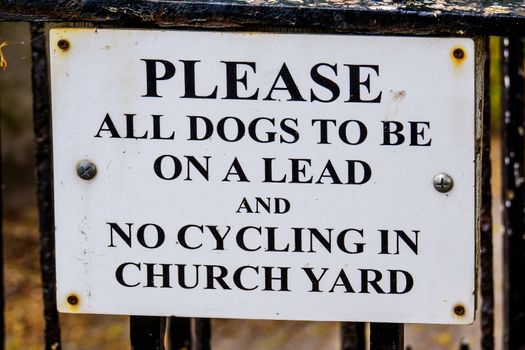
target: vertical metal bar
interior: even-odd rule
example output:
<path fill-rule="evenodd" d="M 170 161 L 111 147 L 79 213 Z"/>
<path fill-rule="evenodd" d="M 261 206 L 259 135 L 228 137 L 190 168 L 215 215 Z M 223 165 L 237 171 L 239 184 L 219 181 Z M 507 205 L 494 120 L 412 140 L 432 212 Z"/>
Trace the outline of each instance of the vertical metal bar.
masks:
<path fill-rule="evenodd" d="M 191 336 L 192 336 L 191 327 L 191 319 L 183 317 L 170 317 L 169 322 L 169 329 L 168 333 L 169 343 L 169 350 L 190 350 L 192 345 Z"/>
<path fill-rule="evenodd" d="M 483 125 L 482 148 L 482 168 L 480 228 L 481 234 L 480 240 L 481 248 L 480 258 L 481 268 L 481 331 L 482 335 L 481 340 L 481 346 L 482 350 L 492 350 L 494 346 L 494 301 L 493 278 L 493 257 L 492 234 L 492 193 L 491 189 L 490 130 L 490 52 L 488 36 L 485 40 L 484 88 Z"/>
<path fill-rule="evenodd" d="M 4 265 L 3 242 L 3 192 L 2 161 L 0 156 L 0 348 L 1 350 L 5 350 L 5 317 L 4 282 Z M 0 139 L 0 155 L 2 149 L 1 144 L 1 136 Z M 1 102 L 0 104 L 0 117 L 1 115 Z M 0 136 L 1 134 L 1 126 L 0 128 Z"/>
<path fill-rule="evenodd" d="M 507 330 L 508 349 L 521 349 L 525 348 L 525 255 L 525 246 L 524 181 L 525 120 L 523 58 L 523 42 L 521 37 L 503 38 L 503 76 L 502 101 L 504 120 L 502 127 L 503 175 L 503 188 L 502 192 L 504 205 L 503 217 L 505 236 L 505 249 L 507 297 L 506 317 L 507 325 L 503 328 Z"/>
<path fill-rule="evenodd" d="M 166 318 L 162 317 L 138 316 L 130 316 L 130 332 L 131 350 L 164 350 L 164 339 Z"/>
<path fill-rule="evenodd" d="M 46 49 L 46 40 L 43 23 L 31 23 L 32 72 L 33 108 L 33 115 L 36 150 L 37 199 L 39 214 L 40 245 L 40 254 L 45 322 L 45 350 L 61 350 L 59 318 L 57 310 L 55 282 L 56 278 L 55 273 L 54 219 L 52 171 L 51 159 L 50 112 L 50 97 L 48 79 L 48 73 Z"/>
<path fill-rule="evenodd" d="M 196 318 L 195 321 L 195 329 L 194 350 L 211 350 L 211 323 L 210 319 L 204 318 Z"/>
<path fill-rule="evenodd" d="M 365 342 L 365 323 L 349 322 L 342 322 L 341 325 L 341 350 L 365 350 L 366 347 Z"/>
<path fill-rule="evenodd" d="M 386 323 L 370 323 L 370 350 L 403 350 L 404 346 L 404 324 Z"/>

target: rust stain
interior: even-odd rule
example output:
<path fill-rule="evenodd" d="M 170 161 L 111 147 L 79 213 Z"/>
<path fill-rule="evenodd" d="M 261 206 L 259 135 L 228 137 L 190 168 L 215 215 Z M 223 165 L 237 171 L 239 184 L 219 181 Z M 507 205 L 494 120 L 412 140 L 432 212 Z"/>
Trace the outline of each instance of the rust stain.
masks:
<path fill-rule="evenodd" d="M 391 98 L 390 102 L 384 118 L 386 122 L 390 119 L 395 119 L 398 114 L 400 108 L 404 99 L 406 96 L 406 91 L 404 90 L 400 90 L 396 91 L 390 90 Z"/>
<path fill-rule="evenodd" d="M 78 311 L 80 304 L 80 297 L 75 293 L 71 293 L 67 296 L 66 301 L 66 305 L 67 309 L 71 312 L 75 312 Z"/>
<path fill-rule="evenodd" d="M 466 314 L 466 309 L 464 305 L 462 304 L 455 304 L 453 308 L 453 314 L 458 318 L 463 318 Z"/>
<path fill-rule="evenodd" d="M 453 64 L 456 66 L 460 66 L 465 60 L 467 56 L 466 52 L 464 48 L 459 46 L 455 46 L 450 52 L 450 54 Z"/>
<path fill-rule="evenodd" d="M 393 99 L 396 100 L 402 100 L 406 95 L 406 91 L 402 90 L 398 91 L 397 91 L 393 93 Z"/>
<path fill-rule="evenodd" d="M 4 70 L 7 68 L 8 64 L 2 49 L 10 44 L 9 43 L 8 41 L 4 41 L 0 43 L 0 68 Z"/>
<path fill-rule="evenodd" d="M 70 45 L 69 41 L 65 39 L 60 39 L 59 41 L 58 39 L 57 45 L 60 49 L 65 51 L 69 49 Z"/>

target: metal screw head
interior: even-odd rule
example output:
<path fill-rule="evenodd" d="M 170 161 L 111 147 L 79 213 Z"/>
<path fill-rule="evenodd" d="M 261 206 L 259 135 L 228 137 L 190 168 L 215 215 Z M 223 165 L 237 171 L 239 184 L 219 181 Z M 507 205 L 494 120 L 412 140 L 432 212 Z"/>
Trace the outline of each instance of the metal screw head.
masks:
<path fill-rule="evenodd" d="M 64 39 L 60 39 L 57 43 L 57 45 L 60 49 L 65 50 L 69 48 L 69 43 L 68 41 Z"/>
<path fill-rule="evenodd" d="M 96 168 L 95 164 L 88 160 L 82 160 L 77 163 L 77 169 L 76 167 L 77 174 L 81 179 L 86 180 L 90 180 L 94 178 L 96 176 L 97 172 L 97 168 Z"/>
<path fill-rule="evenodd" d="M 445 193 L 450 191 L 453 187 L 453 181 L 452 177 L 447 174 L 443 173 L 440 173 L 434 177 L 433 182 L 434 187 L 438 192 Z"/>
<path fill-rule="evenodd" d="M 461 305 L 456 305 L 454 308 L 454 312 L 457 316 L 461 316 L 465 315 L 465 308 Z"/>
<path fill-rule="evenodd" d="M 77 305 L 79 301 L 77 296 L 75 295 L 71 295 L 67 297 L 67 302 L 71 305 Z"/>
<path fill-rule="evenodd" d="M 464 51 L 460 48 L 456 48 L 453 52 L 454 57 L 458 59 L 462 59 L 464 56 Z"/>

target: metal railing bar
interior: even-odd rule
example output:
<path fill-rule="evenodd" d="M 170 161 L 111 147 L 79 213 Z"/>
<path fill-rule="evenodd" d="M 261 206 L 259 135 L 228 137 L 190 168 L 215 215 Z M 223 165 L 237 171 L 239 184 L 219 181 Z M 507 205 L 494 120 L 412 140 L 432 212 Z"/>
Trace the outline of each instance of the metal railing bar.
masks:
<path fill-rule="evenodd" d="M 194 350 L 211 350 L 211 320 L 207 318 L 196 318 L 194 323 L 195 331 L 195 337 L 193 341 L 194 345 Z"/>
<path fill-rule="evenodd" d="M 503 328 L 507 331 L 508 349 L 520 349 L 525 347 L 525 297 L 525 277 L 525 242 L 524 238 L 525 228 L 524 202 L 525 198 L 524 186 L 525 140 L 525 125 L 524 80 L 523 67 L 524 60 L 523 51 L 524 47 L 522 38 L 518 37 L 503 38 L 502 57 L 503 64 L 502 71 L 503 75 L 502 98 L 503 115 L 502 136 L 502 178 L 503 186 L 502 193 L 504 206 L 503 219 L 505 238 L 504 260 L 506 271 L 506 280 L 507 284 L 506 297 L 508 305 L 505 309 L 507 314 L 505 318 L 507 323 Z"/>
<path fill-rule="evenodd" d="M 341 325 L 341 350 L 366 350 L 365 329 L 365 323 L 353 322 L 342 322 Z"/>
<path fill-rule="evenodd" d="M 131 350 L 164 350 L 164 337 L 166 326 L 166 317 L 134 316 L 130 316 L 130 332 Z"/>
<path fill-rule="evenodd" d="M 404 350 L 404 324 L 390 323 L 370 323 L 370 350 Z"/>
<path fill-rule="evenodd" d="M 483 124 L 481 188 L 482 192 L 481 197 L 480 230 L 480 238 L 481 250 L 480 254 L 481 274 L 481 285 L 480 289 L 481 297 L 481 346 L 482 350 L 492 350 L 494 347 L 494 293 L 493 272 L 492 211 L 492 202 L 491 179 L 492 172 L 490 154 L 491 147 L 490 142 L 490 88 L 490 52 L 488 36 L 485 40 L 484 89 Z"/>
<path fill-rule="evenodd" d="M 2 172 L 3 168 L 2 164 L 2 160 L 0 158 L 0 350 L 5 349 L 5 308 L 4 267 L 3 239 L 4 235 L 3 224 L 3 181 Z M 1 149 L 1 136 L 0 139 L 0 154 L 2 154 Z M 1 126 L 0 128 L 0 136 L 1 134 Z M 1 112 L 0 113 L 1 118 Z"/>
<path fill-rule="evenodd" d="M 33 115 L 36 150 L 36 164 L 37 198 L 39 217 L 40 243 L 40 255 L 43 293 L 45 326 L 45 350 L 61 350 L 60 329 L 56 298 L 56 290 L 54 228 L 53 181 L 51 158 L 52 158 L 50 129 L 51 125 L 50 98 L 47 61 L 46 38 L 43 23 L 31 23 L 32 73 Z"/>
<path fill-rule="evenodd" d="M 192 341 L 191 320 L 190 318 L 182 317 L 170 317 L 169 320 L 168 332 L 169 342 L 169 350 L 188 350 L 192 349 Z"/>

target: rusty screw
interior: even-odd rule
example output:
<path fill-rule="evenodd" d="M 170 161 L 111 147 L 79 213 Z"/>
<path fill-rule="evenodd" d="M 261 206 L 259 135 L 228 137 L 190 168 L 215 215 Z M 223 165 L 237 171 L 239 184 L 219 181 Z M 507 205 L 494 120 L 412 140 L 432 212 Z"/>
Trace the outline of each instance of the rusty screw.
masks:
<path fill-rule="evenodd" d="M 79 301 L 77 296 L 73 295 L 69 295 L 71 296 L 68 296 L 67 301 L 70 305 L 77 305 Z"/>
<path fill-rule="evenodd" d="M 79 177 L 84 180 L 89 180 L 93 179 L 96 175 L 97 173 L 97 169 L 95 165 L 95 164 L 88 160 L 82 160 L 77 163 L 77 165 L 76 172 Z"/>
<path fill-rule="evenodd" d="M 454 308 L 454 312 L 457 316 L 461 316 L 465 315 L 465 308 L 461 305 L 456 305 Z"/>
<path fill-rule="evenodd" d="M 458 59 L 460 59 L 464 58 L 464 53 L 463 49 L 459 48 L 456 48 L 453 52 L 453 56 Z"/>
<path fill-rule="evenodd" d="M 57 43 L 57 45 L 60 49 L 65 50 L 69 48 L 69 43 L 68 41 L 64 39 L 60 39 Z"/>

